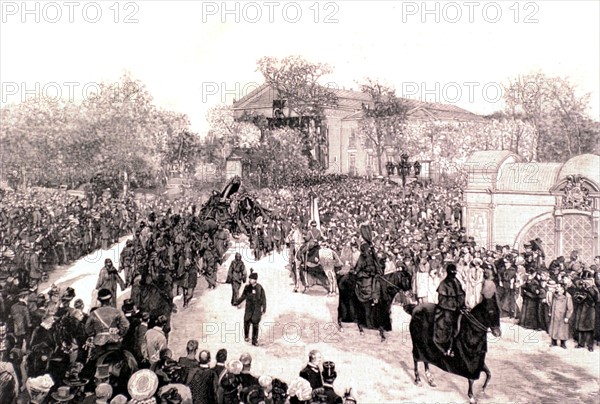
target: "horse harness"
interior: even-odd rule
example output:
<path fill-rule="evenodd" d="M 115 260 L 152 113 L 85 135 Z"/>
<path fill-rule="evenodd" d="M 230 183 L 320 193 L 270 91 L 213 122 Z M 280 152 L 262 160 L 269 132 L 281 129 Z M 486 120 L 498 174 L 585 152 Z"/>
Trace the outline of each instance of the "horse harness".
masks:
<path fill-rule="evenodd" d="M 475 328 L 478 331 L 486 333 L 488 328 L 484 325 L 471 314 L 468 310 L 464 309 L 461 309 L 458 321 L 458 326 L 456 334 L 457 336 L 460 329 L 460 323 L 461 325 L 460 317 L 464 316 Z"/>

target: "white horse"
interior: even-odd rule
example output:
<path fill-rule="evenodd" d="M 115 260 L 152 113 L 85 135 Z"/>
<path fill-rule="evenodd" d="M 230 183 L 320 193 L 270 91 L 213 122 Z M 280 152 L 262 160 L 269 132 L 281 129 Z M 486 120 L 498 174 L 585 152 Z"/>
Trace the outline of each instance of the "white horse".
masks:
<path fill-rule="evenodd" d="M 307 262 L 307 268 L 302 268 L 302 262 L 299 258 L 300 252 L 297 253 L 295 259 L 295 287 L 294 291 L 297 292 L 301 283 L 304 284 L 304 293 L 309 288 L 317 284 L 325 288 L 328 292 L 328 296 L 333 296 L 338 294 L 336 277 L 334 269 L 343 265 L 337 253 L 332 249 L 325 247 L 320 247 L 319 252 L 319 258 L 318 263 Z"/>

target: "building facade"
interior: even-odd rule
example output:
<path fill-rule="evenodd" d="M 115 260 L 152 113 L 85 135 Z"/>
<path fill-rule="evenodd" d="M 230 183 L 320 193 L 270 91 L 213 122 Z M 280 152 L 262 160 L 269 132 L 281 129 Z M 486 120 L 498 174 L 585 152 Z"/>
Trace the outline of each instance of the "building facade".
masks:
<path fill-rule="evenodd" d="M 469 181 L 464 194 L 464 214 L 467 231 L 480 243 L 490 248 L 497 244 L 506 245 L 522 250 L 524 244 L 537 238 L 542 240 L 547 262 L 559 256 L 568 256 L 577 249 L 580 259 L 589 264 L 600 253 L 600 242 L 598 237 L 600 213 L 600 156 L 591 154 L 578 155 L 564 163 L 545 163 L 523 162 L 521 157 L 506 151 L 478 151 L 471 155 L 467 164 L 469 171 Z"/>
<path fill-rule="evenodd" d="M 372 99 L 366 94 L 361 92 L 349 90 L 332 89 L 337 98 L 336 108 L 325 109 L 325 119 L 314 129 L 323 140 L 321 150 L 315 151 L 315 155 L 331 173 L 338 173 L 364 175 L 378 172 L 377 165 L 378 160 L 372 145 L 365 141 L 360 132 L 360 122 L 364 117 L 362 109 L 364 105 L 372 105 Z M 281 100 L 276 90 L 270 86 L 265 84 L 259 87 L 241 99 L 233 103 L 234 114 L 237 119 L 245 114 L 265 116 L 268 120 L 285 119 L 294 115 L 285 106 L 285 100 Z M 408 104 L 408 123 L 425 121 L 440 122 L 460 122 L 483 121 L 482 117 L 453 105 L 425 102 L 414 100 L 406 100 Z M 402 150 L 402 145 L 396 144 L 388 144 L 385 149 L 382 164 L 389 160 L 397 162 Z"/>

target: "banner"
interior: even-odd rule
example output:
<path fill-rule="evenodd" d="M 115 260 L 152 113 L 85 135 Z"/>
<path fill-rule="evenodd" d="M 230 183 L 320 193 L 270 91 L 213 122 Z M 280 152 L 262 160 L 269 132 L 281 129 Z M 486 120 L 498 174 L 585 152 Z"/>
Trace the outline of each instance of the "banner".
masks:
<path fill-rule="evenodd" d="M 318 199 L 317 195 L 313 192 L 311 190 L 310 197 L 310 212 L 311 220 L 315 220 L 318 229 L 320 230 L 320 219 L 318 205 Z"/>

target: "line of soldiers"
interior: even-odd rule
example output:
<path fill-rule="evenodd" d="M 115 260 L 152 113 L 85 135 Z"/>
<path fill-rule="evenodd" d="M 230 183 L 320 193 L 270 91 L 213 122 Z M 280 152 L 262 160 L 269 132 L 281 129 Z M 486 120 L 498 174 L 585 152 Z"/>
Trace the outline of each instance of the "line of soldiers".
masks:
<path fill-rule="evenodd" d="M 46 195 L 10 193 L 4 196 L 0 210 L 0 282 L 10 287 L 11 283 L 18 287 L 30 287 L 45 279 L 45 272 L 56 265 L 66 265 L 100 248 L 107 249 L 109 245 L 117 241 L 119 237 L 131 232 L 135 217 L 136 207 L 130 198 L 123 201 L 100 201 L 94 206 L 88 205 L 88 201 L 58 193 Z M 23 197 L 23 202 L 18 201 Z"/>

